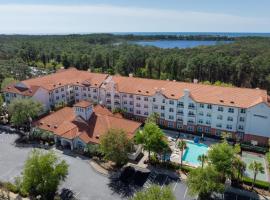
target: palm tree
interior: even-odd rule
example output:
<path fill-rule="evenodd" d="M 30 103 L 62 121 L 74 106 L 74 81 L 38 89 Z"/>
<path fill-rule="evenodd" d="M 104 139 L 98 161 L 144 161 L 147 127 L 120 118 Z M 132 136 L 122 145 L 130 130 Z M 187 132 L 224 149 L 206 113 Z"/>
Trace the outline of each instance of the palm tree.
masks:
<path fill-rule="evenodd" d="M 246 169 L 246 165 L 244 161 L 243 162 L 239 156 L 236 156 L 233 161 L 233 170 L 234 168 L 237 173 L 237 181 L 238 183 L 240 179 L 240 175 L 242 177 L 243 174 Z"/>
<path fill-rule="evenodd" d="M 253 171 L 254 175 L 253 179 L 252 186 L 251 190 L 253 190 L 255 181 L 256 181 L 257 174 L 260 173 L 264 173 L 264 167 L 261 165 L 263 164 L 258 162 L 254 161 L 251 163 L 250 162 L 249 169 Z"/>
<path fill-rule="evenodd" d="M 182 166 L 183 156 L 183 152 L 186 147 L 187 143 L 186 145 L 186 141 L 182 140 L 181 139 L 178 143 L 178 148 L 180 149 L 181 153 L 181 168 Z"/>
<path fill-rule="evenodd" d="M 207 156 L 204 154 L 198 156 L 198 161 L 200 161 L 202 165 L 201 166 L 203 169 L 204 165 L 204 164 L 207 160 Z"/>

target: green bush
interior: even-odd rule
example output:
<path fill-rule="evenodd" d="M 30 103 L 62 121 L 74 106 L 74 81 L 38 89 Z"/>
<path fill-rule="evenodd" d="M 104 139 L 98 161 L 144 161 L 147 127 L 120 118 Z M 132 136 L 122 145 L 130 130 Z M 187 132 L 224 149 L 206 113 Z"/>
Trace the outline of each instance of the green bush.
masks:
<path fill-rule="evenodd" d="M 254 146 L 250 144 L 244 143 L 241 144 L 241 149 L 244 150 L 251 151 L 253 152 L 260 153 L 264 154 L 268 152 L 268 149 L 266 147 Z"/>
<path fill-rule="evenodd" d="M 188 173 L 195 168 L 189 166 L 183 165 L 181 168 L 181 170 L 187 173 Z"/>
<path fill-rule="evenodd" d="M 256 181 L 254 185 L 256 187 L 262 189 L 268 190 L 270 186 L 270 183 L 265 181 L 257 180 Z M 242 178 L 243 183 L 245 183 L 247 185 L 252 185 L 253 179 L 245 176 Z"/>
<path fill-rule="evenodd" d="M 5 182 L 7 183 L 4 183 L 4 187 L 9 191 L 14 193 L 18 193 L 19 191 L 19 190 L 16 185 L 13 184 L 9 182 Z"/>

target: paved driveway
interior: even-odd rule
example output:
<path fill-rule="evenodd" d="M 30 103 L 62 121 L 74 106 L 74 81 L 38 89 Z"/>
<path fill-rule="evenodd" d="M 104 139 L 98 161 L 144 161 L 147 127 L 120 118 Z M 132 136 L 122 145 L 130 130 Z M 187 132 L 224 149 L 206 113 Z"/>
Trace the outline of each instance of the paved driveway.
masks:
<path fill-rule="evenodd" d="M 75 157 L 68 155 L 63 154 L 61 151 L 56 151 L 58 156 L 66 161 L 69 165 L 69 173 L 66 181 L 62 184 L 61 188 L 66 188 L 70 189 L 74 192 L 76 197 L 81 200 L 107 200 L 111 199 L 115 200 L 126 199 L 121 197 L 118 193 L 113 191 L 109 186 L 110 181 L 108 178 L 101 175 L 95 172 L 89 165 L 88 161 L 76 156 Z M 13 134 L 2 133 L 0 130 L 0 180 L 7 181 L 13 181 L 15 177 L 20 175 L 22 171 L 24 163 L 28 155 L 32 148 L 21 148 L 15 147 L 14 142 L 18 136 Z M 192 198 L 188 197 L 185 183 L 178 182 L 176 183 L 172 183 L 172 187 L 177 197 L 177 200 L 191 200 Z"/>

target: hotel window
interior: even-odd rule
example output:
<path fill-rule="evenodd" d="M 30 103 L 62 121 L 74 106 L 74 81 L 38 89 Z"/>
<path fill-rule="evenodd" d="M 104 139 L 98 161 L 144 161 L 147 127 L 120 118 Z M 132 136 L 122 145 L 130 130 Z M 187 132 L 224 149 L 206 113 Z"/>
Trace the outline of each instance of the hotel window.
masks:
<path fill-rule="evenodd" d="M 169 108 L 169 112 L 174 112 L 174 109 L 173 108 Z"/>
<path fill-rule="evenodd" d="M 148 97 L 144 97 L 144 101 L 148 101 Z"/>
<path fill-rule="evenodd" d="M 97 93 L 97 89 L 93 89 L 94 94 L 96 91 Z"/>
<path fill-rule="evenodd" d="M 123 97 L 127 97 L 127 95 L 125 94 L 123 94 Z"/>
<path fill-rule="evenodd" d="M 166 116 L 164 115 L 166 114 L 162 113 L 160 114 L 161 118 L 164 118 Z"/>
<path fill-rule="evenodd" d="M 91 94 L 88 94 L 88 97 L 91 97 Z"/>
<path fill-rule="evenodd" d="M 144 108 L 148 108 L 148 104 L 147 106 L 145 103 Z"/>
<path fill-rule="evenodd" d="M 86 89 L 89 91 L 90 91 L 90 88 Z"/>
<path fill-rule="evenodd" d="M 131 105 L 133 105 L 133 102 L 131 101 L 128 103 Z"/>
<path fill-rule="evenodd" d="M 168 127 L 173 127 L 174 125 L 174 123 L 172 122 L 168 122 Z"/>
<path fill-rule="evenodd" d="M 246 109 L 241 109 L 240 112 L 241 113 L 243 114 L 246 113 Z"/>
<path fill-rule="evenodd" d="M 206 120 L 206 124 L 209 125 L 211 124 L 210 120 Z"/>
<path fill-rule="evenodd" d="M 172 99 L 171 101 L 170 99 L 169 104 L 174 105 L 174 101 Z"/>
<path fill-rule="evenodd" d="M 226 128 L 230 130 L 232 129 L 232 125 L 227 125 Z"/>
<path fill-rule="evenodd" d="M 210 104 L 208 104 L 207 107 L 207 109 L 212 109 L 212 105 Z"/>
<path fill-rule="evenodd" d="M 239 125 L 238 128 L 240 130 L 244 130 L 244 126 L 243 125 Z"/>
<path fill-rule="evenodd" d="M 165 106 L 161 106 L 161 110 L 165 110 Z"/>
<path fill-rule="evenodd" d="M 190 109 L 194 109 L 195 107 L 193 103 L 189 103 L 188 108 Z"/>
<path fill-rule="evenodd" d="M 180 107 L 184 107 L 184 103 L 182 102 L 178 102 L 177 106 Z"/>
<path fill-rule="evenodd" d="M 55 93 L 58 93 L 58 88 L 56 91 L 55 89 Z"/>
<path fill-rule="evenodd" d="M 147 116 L 148 116 L 148 112 L 144 112 L 144 115 Z"/>
<path fill-rule="evenodd" d="M 130 108 L 130 112 L 133 112 L 133 108 Z"/>
<path fill-rule="evenodd" d="M 163 98 L 162 103 L 165 103 L 165 99 L 164 100 Z"/>
<path fill-rule="evenodd" d="M 219 106 L 218 109 L 218 111 L 223 112 L 224 108 Z"/>
<path fill-rule="evenodd" d="M 66 95 L 62 94 L 62 98 L 66 97 L 64 96 Z"/>
<path fill-rule="evenodd" d="M 56 96 L 56 100 L 59 100 L 59 96 Z"/>
<path fill-rule="evenodd" d="M 222 120 L 223 118 L 223 116 L 222 115 L 218 115 L 217 118 L 217 119 Z"/>
<path fill-rule="evenodd" d="M 136 114 L 141 114 L 140 110 L 136 110 Z"/>
<path fill-rule="evenodd" d="M 64 91 L 64 88 L 61 88 L 61 91 Z"/>
<path fill-rule="evenodd" d="M 78 90 L 78 87 L 75 87 L 75 90 Z"/>
<path fill-rule="evenodd" d="M 204 104 L 200 104 L 200 108 L 204 108 Z"/>
<path fill-rule="evenodd" d="M 202 111 L 200 111 L 199 114 L 201 116 L 203 116 L 204 115 Z"/>
<path fill-rule="evenodd" d="M 83 87 L 83 91 L 86 91 L 86 87 Z"/>
<path fill-rule="evenodd" d="M 206 133 L 210 133 L 210 131 L 211 131 L 209 127 L 206 127 L 205 130 Z"/>
<path fill-rule="evenodd" d="M 228 111 L 230 113 L 234 113 L 234 109 L 233 108 L 229 108 Z"/>
<path fill-rule="evenodd" d="M 127 101 L 123 101 L 123 104 L 127 104 Z"/>
<path fill-rule="evenodd" d="M 141 107 L 139 103 L 136 103 L 136 107 Z"/>
<path fill-rule="evenodd" d="M 141 98 L 137 96 L 136 99 L 137 100 L 141 100 Z"/>
<path fill-rule="evenodd" d="M 201 118 L 200 120 L 199 118 L 198 123 L 203 124 L 203 120 Z"/>
<path fill-rule="evenodd" d="M 169 119 L 172 120 L 174 120 L 174 116 L 173 115 L 169 115 Z"/>
<path fill-rule="evenodd" d="M 133 98 L 133 95 L 131 94 L 128 96 L 131 98 Z"/>
<path fill-rule="evenodd" d="M 207 117 L 211 117 L 211 113 L 207 113 Z"/>
<path fill-rule="evenodd" d="M 227 121 L 233 121 L 233 117 L 230 117 L 230 115 L 227 119 Z"/>
<path fill-rule="evenodd" d="M 242 122 L 246 121 L 245 120 L 245 118 L 244 117 L 240 117 L 239 121 Z"/>
<path fill-rule="evenodd" d="M 83 96 L 86 97 L 86 93 L 84 93 Z"/>
<path fill-rule="evenodd" d="M 202 132 L 202 127 L 199 126 L 197 129 L 198 132 Z"/>
<path fill-rule="evenodd" d="M 158 106 L 156 105 L 154 105 L 154 109 L 158 109 Z"/>
<path fill-rule="evenodd" d="M 153 102 L 157 101 L 155 100 L 157 99 L 153 98 Z"/>
<path fill-rule="evenodd" d="M 193 130 L 194 132 L 194 127 L 189 126 L 188 125 L 187 130 L 192 132 Z"/>
<path fill-rule="evenodd" d="M 221 128 L 222 128 L 222 124 L 217 124 L 216 127 Z"/>

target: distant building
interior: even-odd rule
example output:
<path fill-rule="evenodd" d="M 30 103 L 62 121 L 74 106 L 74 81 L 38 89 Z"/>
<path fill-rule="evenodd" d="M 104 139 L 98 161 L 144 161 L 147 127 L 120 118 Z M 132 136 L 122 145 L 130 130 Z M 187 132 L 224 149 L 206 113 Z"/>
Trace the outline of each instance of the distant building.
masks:
<path fill-rule="evenodd" d="M 72 149 L 83 149 L 88 144 L 99 144 L 100 140 L 100 137 L 107 133 L 108 129 L 120 129 L 126 132 L 127 136 L 130 138 L 132 138 L 140 127 L 141 123 L 125 119 L 119 114 L 114 114 L 106 108 L 100 105 L 93 106 L 92 102 L 86 101 L 80 101 L 73 106 L 73 108 L 69 107 L 63 108 L 44 117 L 36 122 L 35 121 L 35 126 L 40 129 L 45 130 L 51 132 L 55 135 L 55 141 L 59 143 L 64 146 L 68 146 Z"/>
<path fill-rule="evenodd" d="M 210 135 L 219 136 L 224 132 L 236 140 L 236 138 L 256 144 L 268 145 L 268 140 L 270 136 L 270 114 L 269 97 L 266 90 L 230 87 L 215 86 L 200 84 L 196 82 L 192 83 L 179 82 L 166 80 L 159 80 L 136 78 L 131 75 L 129 77 L 117 76 L 113 76 L 105 74 L 92 73 L 71 68 L 67 70 L 63 70 L 53 74 L 33 79 L 26 80 L 7 87 L 4 92 L 6 102 L 10 102 L 14 98 L 23 98 L 32 97 L 43 103 L 45 108 L 48 109 L 60 102 L 70 103 L 88 99 L 105 106 L 110 109 L 120 108 L 126 112 L 126 116 L 137 120 L 142 121 L 153 112 L 158 113 L 160 117 L 158 123 L 165 127 L 188 132 L 204 133 Z"/>

